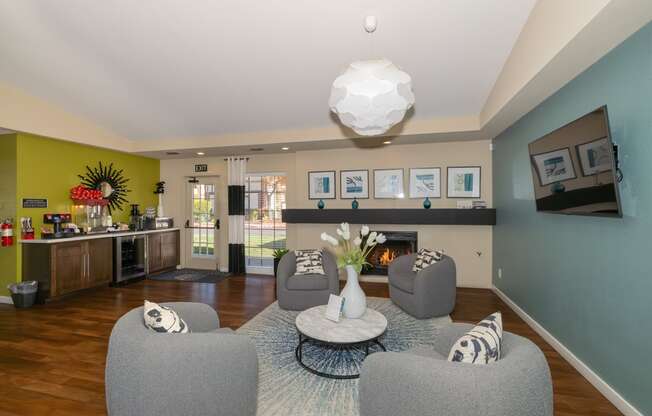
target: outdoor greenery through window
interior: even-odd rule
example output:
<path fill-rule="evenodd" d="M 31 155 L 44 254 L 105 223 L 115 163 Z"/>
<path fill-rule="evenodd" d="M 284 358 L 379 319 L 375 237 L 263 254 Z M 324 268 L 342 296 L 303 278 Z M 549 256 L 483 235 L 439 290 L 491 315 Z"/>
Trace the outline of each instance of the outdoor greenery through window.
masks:
<path fill-rule="evenodd" d="M 278 248 L 286 248 L 286 224 L 281 221 L 281 210 L 286 208 L 286 177 L 275 175 L 248 175 L 245 184 L 245 247 L 246 265 L 253 267 L 273 267 L 273 251 Z"/>
<path fill-rule="evenodd" d="M 192 255 L 197 257 L 214 255 L 215 221 L 215 212 L 216 202 L 215 185 L 197 183 L 192 186 L 192 205 L 193 209 L 192 222 Z"/>

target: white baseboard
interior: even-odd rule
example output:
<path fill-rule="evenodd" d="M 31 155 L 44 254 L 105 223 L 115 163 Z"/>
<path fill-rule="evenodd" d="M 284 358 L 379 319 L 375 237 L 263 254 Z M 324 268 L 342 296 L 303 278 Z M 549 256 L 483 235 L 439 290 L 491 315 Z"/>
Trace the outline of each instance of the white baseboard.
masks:
<path fill-rule="evenodd" d="M 362 282 L 383 283 L 388 283 L 388 279 L 387 276 L 379 275 L 361 275 L 358 279 Z"/>
<path fill-rule="evenodd" d="M 388 279 L 387 276 L 381 275 L 377 275 L 361 274 L 363 275 L 359 275 L 359 281 L 361 282 L 382 283 L 388 283 Z M 340 274 L 339 278 L 341 282 L 342 281 L 346 281 L 346 274 Z"/>
<path fill-rule="evenodd" d="M 388 278 L 384 275 L 377 275 L 363 274 L 359 276 L 359 282 L 383 283 L 388 283 Z M 464 284 L 462 285 L 458 284 L 457 288 L 468 288 L 487 289 L 491 289 L 491 286 L 483 285 Z M 346 274 L 340 274 L 339 278 L 341 282 L 342 281 L 346 281 Z"/>
<path fill-rule="evenodd" d="M 530 316 L 504 293 L 493 285 L 492 290 L 499 297 L 531 327 L 536 332 L 548 343 L 585 378 L 598 390 L 620 411 L 626 416 L 643 416 L 643 414 L 639 411 L 606 382 L 587 365 L 576 356 L 564 345 L 542 326 Z"/>
<path fill-rule="evenodd" d="M 12 298 L 9 296 L 0 296 L 0 304 L 13 304 Z"/>

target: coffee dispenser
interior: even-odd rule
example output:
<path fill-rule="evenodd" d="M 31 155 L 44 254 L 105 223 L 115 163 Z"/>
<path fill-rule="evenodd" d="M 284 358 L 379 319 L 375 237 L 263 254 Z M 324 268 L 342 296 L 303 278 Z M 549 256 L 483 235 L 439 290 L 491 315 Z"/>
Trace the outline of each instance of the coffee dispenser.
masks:
<path fill-rule="evenodd" d="M 71 235 L 75 233 L 66 233 L 63 228 L 63 224 L 67 223 L 71 221 L 71 214 L 67 213 L 49 213 L 43 215 L 43 224 L 52 224 L 53 232 L 50 234 L 43 234 L 43 238 L 62 238 Z"/>

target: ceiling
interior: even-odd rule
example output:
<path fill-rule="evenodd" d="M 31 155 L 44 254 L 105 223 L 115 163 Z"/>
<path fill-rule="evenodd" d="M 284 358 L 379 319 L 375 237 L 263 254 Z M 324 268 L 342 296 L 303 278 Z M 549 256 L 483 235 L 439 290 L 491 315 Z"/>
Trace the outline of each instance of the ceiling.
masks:
<path fill-rule="evenodd" d="M 327 105 L 331 81 L 353 60 L 386 56 L 412 75 L 417 101 L 412 118 L 463 116 L 479 113 L 536 0 L 402 0 L 331 1 L 281 0 L 261 1 L 168 0 L 91 2 L 84 0 L 46 1 L 0 2 L 1 52 L 0 79 L 89 119 L 130 140 L 141 141 L 255 131 L 265 131 L 328 126 L 334 124 Z M 363 17 L 369 13 L 378 16 L 378 30 L 370 36 L 362 28 Z"/>
<path fill-rule="evenodd" d="M 388 133 L 407 143 L 442 140 L 487 139 L 549 95 L 642 24 L 652 9 L 650 0 L 543 0 L 345 0 L 259 0 L 255 1 L 195 0 L 116 0 L 100 2 L 81 0 L 25 0 L 0 2 L 0 112 L 4 111 L 1 127 L 165 158 L 168 150 L 180 151 L 182 155 L 201 150 L 214 155 L 245 152 L 252 147 L 287 144 L 294 148 L 344 147 L 357 145 L 354 132 L 340 126 L 328 110 L 328 97 L 332 81 L 352 60 L 387 57 L 411 75 L 417 103 L 405 122 Z M 378 30 L 370 36 L 361 27 L 365 15 L 378 17 Z M 580 38 L 603 33 L 608 37 L 598 43 Z M 493 120 L 501 121 L 489 131 L 484 127 Z M 556 63 L 563 51 L 571 57 Z"/>

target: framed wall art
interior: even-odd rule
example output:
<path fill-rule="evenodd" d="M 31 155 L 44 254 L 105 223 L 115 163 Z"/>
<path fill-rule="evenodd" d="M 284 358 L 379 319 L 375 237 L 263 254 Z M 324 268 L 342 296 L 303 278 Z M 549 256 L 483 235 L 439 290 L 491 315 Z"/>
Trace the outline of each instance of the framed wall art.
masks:
<path fill-rule="evenodd" d="M 545 186 L 555 182 L 558 182 L 576 178 L 576 176 L 569 148 L 562 148 L 554 151 L 533 155 L 532 160 L 538 175 L 541 186 Z"/>
<path fill-rule="evenodd" d="M 374 172 L 374 198 L 379 199 L 387 199 L 404 198 L 403 175 L 403 169 L 376 169 Z"/>
<path fill-rule="evenodd" d="M 612 171 L 613 148 L 611 146 L 607 137 L 604 137 L 587 143 L 577 145 L 576 149 L 583 177 L 584 176 L 592 176 L 602 172 Z"/>
<path fill-rule="evenodd" d="M 441 198 L 441 172 L 440 168 L 409 168 L 409 198 L 420 199 L 427 197 L 430 198 Z"/>
<path fill-rule="evenodd" d="M 369 198 L 369 174 L 368 170 L 340 170 L 341 180 L 340 179 L 341 199 L 365 199 Z"/>
<path fill-rule="evenodd" d="M 481 192 L 481 168 L 478 166 L 473 166 L 471 167 L 448 167 L 447 172 L 447 198 L 480 198 Z"/>
<path fill-rule="evenodd" d="M 309 200 L 332 199 L 336 198 L 336 171 L 312 171 L 308 172 L 309 192 Z"/>

